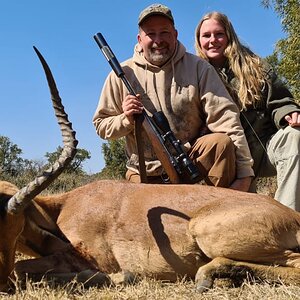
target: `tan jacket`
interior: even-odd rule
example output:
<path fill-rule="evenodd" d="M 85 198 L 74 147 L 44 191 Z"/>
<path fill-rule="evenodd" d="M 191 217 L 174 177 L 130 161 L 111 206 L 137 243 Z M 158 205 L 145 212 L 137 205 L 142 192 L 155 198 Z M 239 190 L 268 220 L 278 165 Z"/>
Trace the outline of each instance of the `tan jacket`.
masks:
<path fill-rule="evenodd" d="M 122 63 L 123 70 L 136 93 L 141 95 L 141 100 L 147 113 L 151 115 L 157 111 L 163 111 L 169 122 L 174 135 L 184 144 L 199 137 L 200 130 L 206 125 L 211 132 L 219 132 L 226 133 L 232 140 L 236 146 L 237 166 L 237 178 L 253 176 L 252 166 L 253 162 L 239 119 L 239 110 L 230 97 L 214 68 L 206 61 L 188 52 L 179 41 L 177 48 L 171 60 L 161 67 L 155 66 L 146 61 L 140 47 L 136 45 L 133 58 Z M 137 172 L 138 162 L 137 152 L 133 130 L 134 128 L 122 111 L 122 102 L 128 92 L 121 79 L 116 76 L 112 71 L 106 79 L 93 120 L 97 133 L 102 139 L 115 139 L 126 136 L 126 148 L 128 159 L 127 167 Z M 147 172 L 148 176 L 161 174 L 162 168 L 147 137 L 143 131 L 144 148 Z"/>

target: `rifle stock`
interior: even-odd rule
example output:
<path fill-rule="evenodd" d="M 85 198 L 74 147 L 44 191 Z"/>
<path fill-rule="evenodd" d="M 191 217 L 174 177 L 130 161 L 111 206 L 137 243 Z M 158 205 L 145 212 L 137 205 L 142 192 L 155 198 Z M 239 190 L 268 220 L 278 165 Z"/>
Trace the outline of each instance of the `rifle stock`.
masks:
<path fill-rule="evenodd" d="M 141 117 L 142 118 L 141 122 L 142 126 L 146 133 L 152 145 L 157 157 L 160 161 L 164 169 L 168 176 L 171 183 L 178 184 L 176 183 L 196 182 L 199 175 L 197 168 L 193 164 L 182 150 L 180 150 L 179 156 L 183 162 L 183 167 L 187 170 L 182 170 L 177 158 L 173 156 L 166 146 L 165 141 L 163 136 L 160 132 L 157 126 L 150 116 L 146 112 L 143 108 L 142 116 L 137 116 L 136 120 Z M 109 46 L 100 32 L 94 35 L 94 38 L 100 49 L 108 61 L 115 73 L 123 82 L 131 95 L 136 95 L 133 89 L 128 81 L 122 68 Z M 184 173 L 189 173 L 190 180 L 186 177 Z M 177 144 L 181 141 L 176 140 Z M 140 168 L 140 174 L 141 172 L 141 165 Z M 172 143 L 174 139 L 174 135 L 173 138 Z"/>
<path fill-rule="evenodd" d="M 173 157 L 165 146 L 164 142 L 160 134 L 145 111 L 143 111 L 143 120 L 142 125 L 151 143 L 156 154 L 169 178 L 170 182 L 174 184 L 182 182 L 176 169 L 176 163 Z"/>

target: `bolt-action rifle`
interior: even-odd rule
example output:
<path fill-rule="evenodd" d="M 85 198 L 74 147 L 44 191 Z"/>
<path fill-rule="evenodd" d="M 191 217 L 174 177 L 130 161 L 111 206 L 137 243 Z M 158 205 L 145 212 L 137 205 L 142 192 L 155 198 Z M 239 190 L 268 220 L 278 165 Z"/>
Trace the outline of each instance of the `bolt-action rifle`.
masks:
<path fill-rule="evenodd" d="M 180 140 L 176 139 L 170 128 L 168 121 L 162 111 L 156 112 L 151 118 L 143 108 L 142 114 L 137 114 L 136 117 L 141 117 L 141 124 L 147 135 L 153 147 L 158 159 L 159 159 L 168 177 L 168 181 L 175 184 L 182 183 L 194 183 L 198 181 L 199 175 L 198 169 L 186 153 Z M 96 42 L 115 73 L 121 79 L 131 95 L 136 95 L 131 85 L 127 79 L 123 70 L 120 64 L 109 46 L 101 33 L 98 33 L 93 36 Z"/>

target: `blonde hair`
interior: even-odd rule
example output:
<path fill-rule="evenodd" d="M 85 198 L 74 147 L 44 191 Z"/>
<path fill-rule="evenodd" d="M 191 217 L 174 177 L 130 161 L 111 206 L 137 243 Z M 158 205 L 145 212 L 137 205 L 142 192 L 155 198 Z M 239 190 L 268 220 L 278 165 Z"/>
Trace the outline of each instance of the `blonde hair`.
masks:
<path fill-rule="evenodd" d="M 238 86 L 234 87 L 230 86 L 231 91 L 233 89 L 235 93 L 238 97 L 241 105 L 244 109 L 249 105 L 256 106 L 262 98 L 262 91 L 266 82 L 266 76 L 261 59 L 241 43 L 231 23 L 226 15 L 218 12 L 210 12 L 202 17 L 195 31 L 195 46 L 196 54 L 204 59 L 209 60 L 201 49 L 200 40 L 200 30 L 202 25 L 205 20 L 213 19 L 217 21 L 224 29 L 228 39 L 228 44 L 224 52 L 224 56 L 227 58 L 230 68 L 239 82 Z M 224 83 L 228 86 L 227 82 Z"/>

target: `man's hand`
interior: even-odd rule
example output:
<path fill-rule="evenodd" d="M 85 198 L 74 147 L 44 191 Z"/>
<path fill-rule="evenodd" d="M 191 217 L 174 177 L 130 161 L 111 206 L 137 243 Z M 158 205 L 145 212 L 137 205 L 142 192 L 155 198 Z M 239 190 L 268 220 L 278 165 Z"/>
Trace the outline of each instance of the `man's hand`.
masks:
<path fill-rule="evenodd" d="M 131 95 L 127 95 L 124 100 L 122 104 L 122 108 L 125 115 L 132 125 L 134 123 L 134 119 L 133 115 L 142 113 L 143 107 L 143 106 L 140 100 L 140 96 L 139 94 L 135 96 Z"/>
<path fill-rule="evenodd" d="M 235 180 L 231 185 L 230 188 L 232 189 L 246 192 L 249 191 L 250 186 L 252 179 L 252 177 L 243 177 L 245 178 L 240 178 Z"/>
<path fill-rule="evenodd" d="M 300 125 L 300 114 L 298 112 L 294 112 L 289 115 L 287 115 L 286 114 L 285 119 L 291 127 L 299 127 Z"/>

